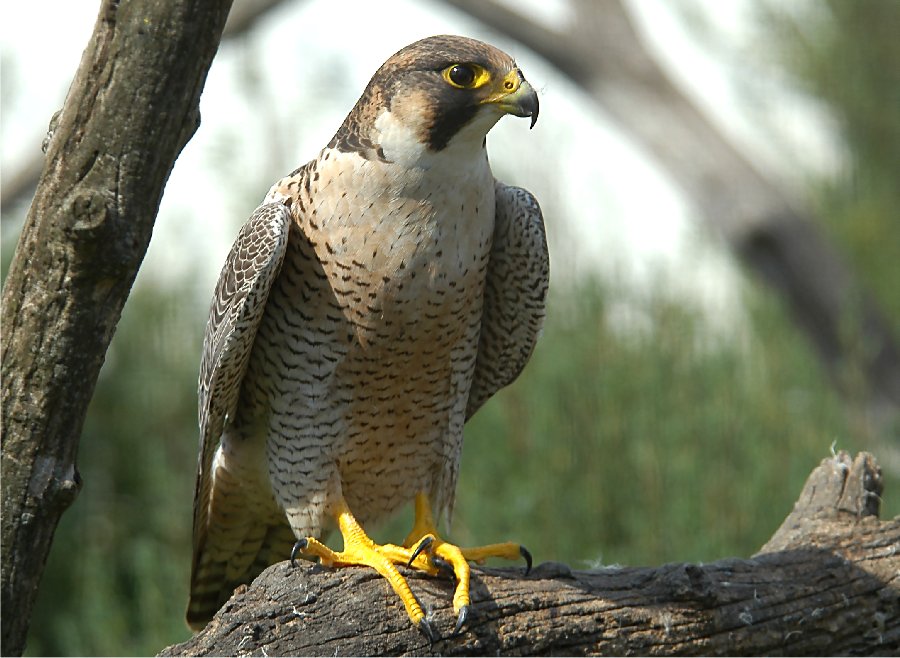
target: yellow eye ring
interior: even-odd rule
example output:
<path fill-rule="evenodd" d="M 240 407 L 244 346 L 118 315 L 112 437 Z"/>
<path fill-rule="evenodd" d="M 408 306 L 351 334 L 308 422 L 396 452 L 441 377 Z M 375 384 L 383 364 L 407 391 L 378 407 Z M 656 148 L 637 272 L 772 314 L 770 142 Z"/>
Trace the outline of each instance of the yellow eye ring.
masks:
<path fill-rule="evenodd" d="M 474 89 L 482 86 L 488 82 L 491 78 L 490 74 L 484 67 L 471 63 L 458 63 L 447 67 L 442 72 L 442 76 L 447 83 L 454 87 L 462 89 Z"/>

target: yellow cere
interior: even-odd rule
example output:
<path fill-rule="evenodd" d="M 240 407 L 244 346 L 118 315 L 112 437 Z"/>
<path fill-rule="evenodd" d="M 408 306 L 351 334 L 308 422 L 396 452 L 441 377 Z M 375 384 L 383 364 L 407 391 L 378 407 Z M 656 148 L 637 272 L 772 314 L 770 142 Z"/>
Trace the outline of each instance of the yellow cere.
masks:
<path fill-rule="evenodd" d="M 503 78 L 502 82 L 495 91 L 480 102 L 485 103 L 495 103 L 500 102 L 505 98 L 518 90 L 521 84 L 521 79 L 519 69 L 513 69 Z"/>

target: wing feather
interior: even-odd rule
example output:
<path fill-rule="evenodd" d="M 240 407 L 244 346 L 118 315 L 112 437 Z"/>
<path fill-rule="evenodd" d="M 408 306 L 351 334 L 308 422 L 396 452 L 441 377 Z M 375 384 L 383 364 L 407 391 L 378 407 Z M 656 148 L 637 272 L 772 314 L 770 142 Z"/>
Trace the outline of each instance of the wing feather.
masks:
<path fill-rule="evenodd" d="M 549 258 L 543 217 L 538 202 L 530 192 L 495 181 L 496 210 L 495 227 L 486 280 L 480 339 L 474 374 L 466 411 L 467 420 L 496 392 L 516 379 L 532 354 L 543 324 L 547 291 L 549 283 Z"/>
<path fill-rule="evenodd" d="M 194 502 L 194 547 L 195 559 L 205 536 L 212 483 L 211 471 L 213 460 L 228 419 L 233 417 L 258 327 L 264 312 L 269 293 L 282 265 L 286 251 L 291 222 L 289 207 L 285 202 L 277 201 L 260 205 L 241 229 L 221 271 L 212 300 L 202 351 L 199 381 L 199 406 L 200 450 Z"/>

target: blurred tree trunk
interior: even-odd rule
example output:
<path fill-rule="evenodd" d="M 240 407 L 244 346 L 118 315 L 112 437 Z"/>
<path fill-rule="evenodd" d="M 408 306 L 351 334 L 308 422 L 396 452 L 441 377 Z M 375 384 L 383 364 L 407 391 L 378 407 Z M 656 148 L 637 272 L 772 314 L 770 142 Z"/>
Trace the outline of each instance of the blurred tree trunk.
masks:
<path fill-rule="evenodd" d="M 723 238 L 737 256 L 784 299 L 800 327 L 807 334 L 840 390 L 852 400 L 861 401 L 873 420 L 889 420 L 900 414 L 900 350 L 889 324 L 869 293 L 858 284 L 838 251 L 831 245 L 808 210 L 798 208 L 780 184 L 758 170 L 671 81 L 640 38 L 621 0 L 572 0 L 576 18 L 564 35 L 510 9 L 508 4 L 487 0 L 444 0 L 448 4 L 462 10 L 538 53 L 583 89 L 653 156 L 682 188 L 712 232 Z M 855 370 L 861 370 L 863 391 L 855 390 L 859 383 Z"/>
<path fill-rule="evenodd" d="M 467 627 L 458 637 L 447 637 L 455 621 L 451 603 L 453 582 L 410 574 L 411 585 L 443 637 L 432 645 L 412 626 L 391 587 L 373 571 L 359 568 L 327 569 L 312 566 L 292 568 L 287 561 L 272 566 L 249 586 L 242 586 L 203 631 L 186 642 L 166 648 L 160 655 L 611 655 L 892 655 L 900 642 L 900 553 L 900 518 L 882 522 L 877 519 L 881 490 L 880 470 L 871 455 L 841 453 L 824 461 L 810 476 L 792 512 L 765 547 L 751 559 L 729 558 L 706 564 L 668 564 L 655 568 L 613 567 L 577 573 L 560 563 L 543 563 L 524 579 L 520 569 L 474 569 L 472 580 L 472 603 Z"/>
<path fill-rule="evenodd" d="M 177 156 L 199 125 L 199 100 L 232 0 L 103 0 L 95 28 L 49 142 L 45 164 L 3 291 L 2 325 L 2 654 L 21 654 L 37 589 L 59 517 L 75 498 L 80 485 L 75 462 L 79 436 L 105 352 L 148 245 L 163 189 Z"/>

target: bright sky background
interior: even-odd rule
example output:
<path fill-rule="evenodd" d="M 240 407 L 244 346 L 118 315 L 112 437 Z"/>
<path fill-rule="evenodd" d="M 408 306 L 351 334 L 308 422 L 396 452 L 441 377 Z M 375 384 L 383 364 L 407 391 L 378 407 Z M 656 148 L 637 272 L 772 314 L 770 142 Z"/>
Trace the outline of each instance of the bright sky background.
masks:
<path fill-rule="evenodd" d="M 592 102 L 534 54 L 438 2 L 407 0 L 309 0 L 286 3 L 246 37 L 224 43 L 215 59 L 201 102 L 202 126 L 180 156 L 168 184 L 138 284 L 165 283 L 193 275 L 198 296 L 206 300 L 236 231 L 274 180 L 312 158 L 335 131 L 378 65 L 401 46 L 432 33 L 459 33 L 489 41 L 511 53 L 541 95 L 541 119 L 533 132 L 524 121 L 506 118 L 490 133 L 488 153 L 499 178 L 532 190 L 541 201 L 550 232 L 554 281 L 593 270 L 632 290 L 662 279 L 682 299 L 696 301 L 713 317 L 736 317 L 739 306 L 740 277 L 729 256 L 696 225 L 689 205 L 667 179 Z M 837 158 L 832 128 L 822 111 L 769 71 L 753 66 L 754 57 L 739 57 L 759 40 L 748 0 L 629 0 L 645 36 L 667 69 L 728 134 L 763 164 L 800 188 L 806 176 L 835 167 Z M 3 3 L 2 14 L 2 172 L 11 172 L 40 145 L 50 117 L 60 106 L 96 19 L 98 0 L 31 0 Z M 568 16 L 566 0 L 518 0 L 514 4 L 555 25 L 565 25 Z M 697 14 L 707 20 L 711 38 L 705 41 L 686 27 L 685 14 Z M 20 224 L 13 220 L 4 223 L 4 240 Z M 713 44 L 738 44 L 728 53 L 716 52 Z M 340 24 L 338 44 L 330 27 Z M 757 94 L 748 99 L 748 84 Z"/>

